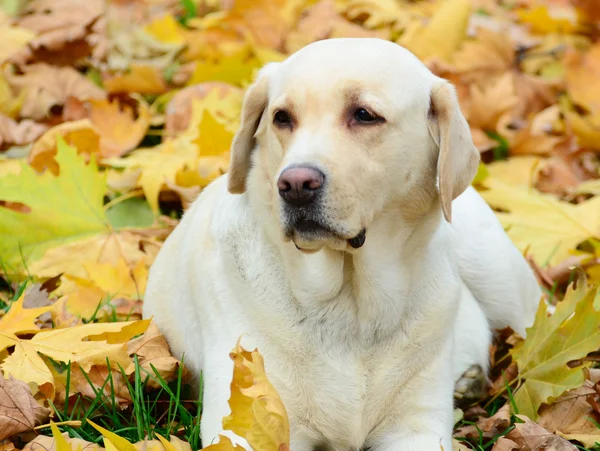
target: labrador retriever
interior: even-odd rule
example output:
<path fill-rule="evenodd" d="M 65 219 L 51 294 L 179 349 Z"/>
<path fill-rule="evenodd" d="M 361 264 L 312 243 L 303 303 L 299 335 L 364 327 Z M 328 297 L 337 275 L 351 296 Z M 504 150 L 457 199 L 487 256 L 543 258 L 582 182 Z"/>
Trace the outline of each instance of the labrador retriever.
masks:
<path fill-rule="evenodd" d="M 202 370 L 204 383 L 202 437 L 207 446 L 222 432 L 221 418 L 229 413 L 228 400 L 233 366 L 228 354 L 240 337 L 245 348 L 257 347 L 264 357 L 268 376 L 284 401 L 291 423 L 291 451 L 337 450 L 451 451 L 453 399 L 465 393 L 464 380 L 487 370 L 492 329 L 509 326 L 522 335 L 533 320 L 541 292 L 526 261 L 510 241 L 491 210 L 470 185 L 480 160 L 452 85 L 431 73 L 411 52 L 391 42 L 369 38 L 320 40 L 303 48 L 283 62 L 265 65 L 245 95 L 240 127 L 233 141 L 230 172 L 210 184 L 191 206 L 164 245 L 152 267 L 144 305 L 144 316 L 153 317 L 177 356 L 185 355 L 185 362 L 197 374 Z M 245 440 L 224 432 L 247 448 Z"/>

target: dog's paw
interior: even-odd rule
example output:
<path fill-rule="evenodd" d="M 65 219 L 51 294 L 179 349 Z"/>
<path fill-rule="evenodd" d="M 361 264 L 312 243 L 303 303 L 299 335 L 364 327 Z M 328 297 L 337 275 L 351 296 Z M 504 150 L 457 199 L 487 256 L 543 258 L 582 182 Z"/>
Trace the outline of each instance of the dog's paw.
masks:
<path fill-rule="evenodd" d="M 487 393 L 487 378 L 483 368 L 479 365 L 473 365 L 467 369 L 455 384 L 454 391 L 454 396 L 455 404 L 459 407 L 467 406 L 477 402 L 484 398 Z"/>

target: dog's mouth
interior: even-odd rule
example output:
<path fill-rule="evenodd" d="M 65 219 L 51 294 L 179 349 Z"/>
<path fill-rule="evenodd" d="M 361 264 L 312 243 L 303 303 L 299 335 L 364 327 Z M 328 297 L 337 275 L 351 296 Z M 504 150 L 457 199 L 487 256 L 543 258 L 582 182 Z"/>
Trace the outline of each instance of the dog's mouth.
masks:
<path fill-rule="evenodd" d="M 364 245 L 366 238 L 366 228 L 364 228 L 356 235 L 350 238 L 347 238 L 348 235 L 335 230 L 331 227 L 315 219 L 300 218 L 288 226 L 285 231 L 286 238 L 292 240 L 298 250 L 303 251 L 312 250 L 308 243 L 315 242 L 333 240 L 340 242 L 345 242 L 354 249 L 359 249 Z"/>

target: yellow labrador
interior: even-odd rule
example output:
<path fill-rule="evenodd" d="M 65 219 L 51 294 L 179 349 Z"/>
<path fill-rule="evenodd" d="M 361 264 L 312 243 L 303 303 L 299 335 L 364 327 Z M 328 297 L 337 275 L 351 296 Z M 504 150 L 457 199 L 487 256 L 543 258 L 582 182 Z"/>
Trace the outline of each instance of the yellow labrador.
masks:
<path fill-rule="evenodd" d="M 451 449 L 453 390 L 478 369 L 487 371 L 491 328 L 508 326 L 524 335 L 542 294 L 531 271 L 486 204 L 470 186 L 480 160 L 451 84 L 433 75 L 414 55 L 396 44 L 378 39 L 334 39 L 315 42 L 280 63 L 265 66 L 245 96 L 241 126 L 233 142 L 230 172 L 206 187 L 166 242 L 152 268 L 144 306 L 145 317 L 153 316 L 176 355 L 185 354 L 185 362 L 204 377 L 202 440 L 208 446 L 222 431 L 221 418 L 228 414 L 229 387 L 233 366 L 228 354 L 240 336 L 244 347 L 257 347 L 264 356 L 268 375 L 285 403 L 291 421 L 291 451 L 334 450 L 419 451 Z M 228 434 L 246 447 L 244 440 Z M 459 385 L 456 397 L 466 390 Z"/>

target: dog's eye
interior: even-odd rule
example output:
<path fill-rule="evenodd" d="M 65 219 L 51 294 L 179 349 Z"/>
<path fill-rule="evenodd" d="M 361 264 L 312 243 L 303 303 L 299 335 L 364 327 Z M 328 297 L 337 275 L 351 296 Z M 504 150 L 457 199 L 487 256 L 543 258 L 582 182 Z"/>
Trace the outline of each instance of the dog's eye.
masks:
<path fill-rule="evenodd" d="M 291 116 L 287 112 L 283 110 L 279 110 L 274 114 L 273 119 L 274 124 L 281 126 L 288 126 L 290 125 L 292 121 Z"/>
<path fill-rule="evenodd" d="M 379 119 L 378 118 L 370 113 L 370 112 L 363 108 L 358 108 L 354 113 L 354 119 L 360 123 L 371 123 L 375 122 Z"/>

